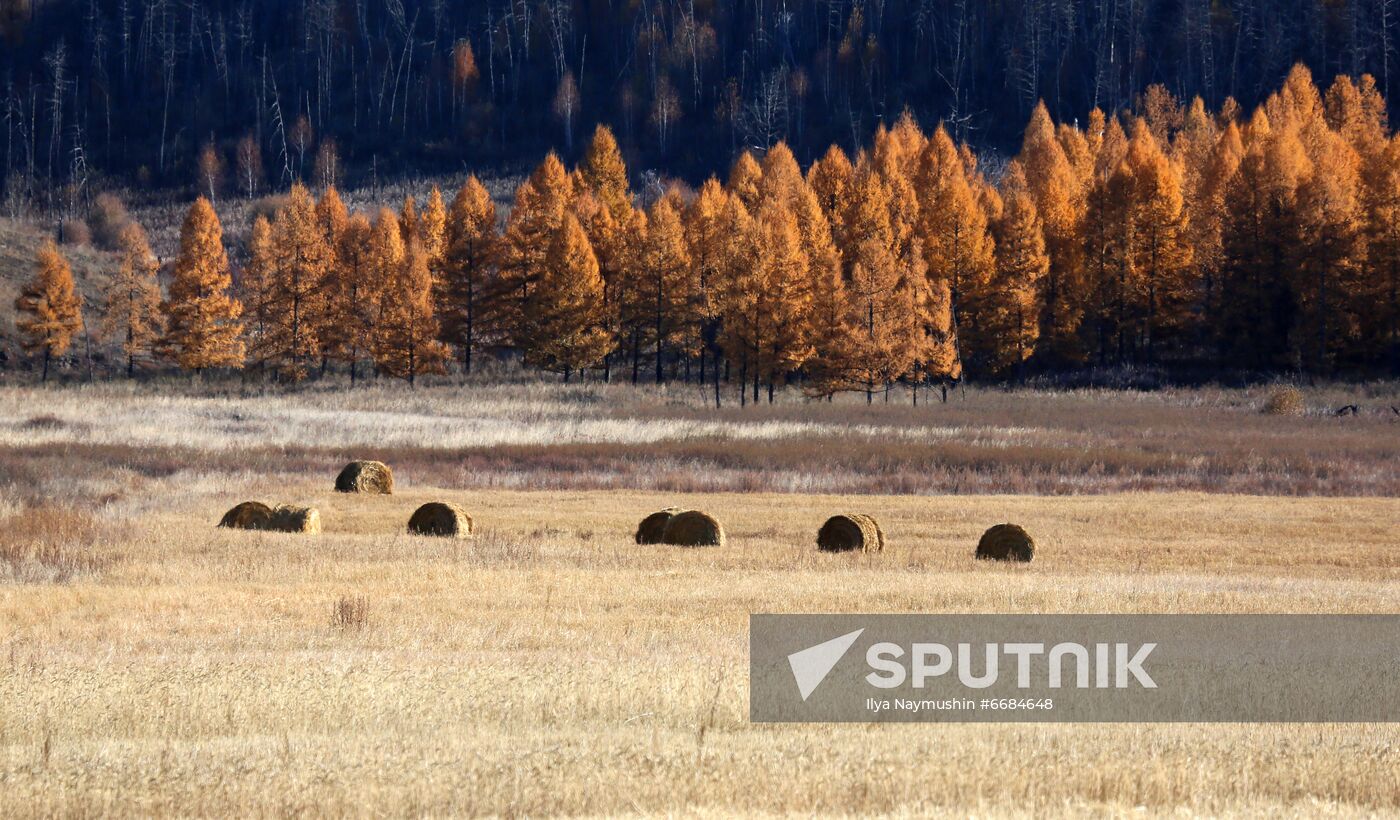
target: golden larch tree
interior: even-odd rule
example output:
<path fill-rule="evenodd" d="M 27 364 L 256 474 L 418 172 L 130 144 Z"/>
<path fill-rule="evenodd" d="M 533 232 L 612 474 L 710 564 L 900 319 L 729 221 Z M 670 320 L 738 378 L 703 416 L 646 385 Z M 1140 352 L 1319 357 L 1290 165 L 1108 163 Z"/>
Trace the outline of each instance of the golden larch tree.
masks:
<path fill-rule="evenodd" d="M 745 151 L 736 159 L 731 168 L 726 187 L 733 194 L 739 197 L 740 201 L 751 211 L 755 209 L 760 199 L 760 185 L 762 178 L 762 168 L 750 152 Z"/>
<path fill-rule="evenodd" d="M 546 268 L 535 298 L 529 302 L 530 314 L 527 319 L 534 332 L 535 345 L 525 351 L 527 363 L 549 370 L 563 373 L 567 382 L 571 374 L 600 365 L 614 344 L 608 325 L 603 280 L 587 236 L 577 218 L 570 212 L 549 248 Z"/>
<path fill-rule="evenodd" d="M 101 330 L 104 337 L 118 342 L 125 357 L 127 378 L 133 378 L 137 362 L 153 357 L 162 329 L 160 305 L 162 295 L 158 279 L 159 263 L 150 249 L 145 232 L 139 224 L 133 221 L 122 227 L 118 237 L 119 260 L 117 271 L 104 289 L 104 309 Z"/>
<path fill-rule="evenodd" d="M 1184 124 L 1185 110 L 1172 92 L 1160 84 L 1153 84 L 1148 86 L 1142 95 L 1137 108 L 1142 121 L 1146 126 L 1157 143 L 1163 146 L 1169 145 Z"/>
<path fill-rule="evenodd" d="M 717 348 L 716 367 L 718 371 L 720 357 L 728 358 L 728 367 L 738 370 L 740 403 L 747 403 L 746 394 L 749 357 L 741 335 L 737 332 L 753 309 L 754 289 L 750 286 L 758 255 L 757 236 L 754 220 L 739 198 L 726 190 L 713 237 L 717 246 L 713 251 L 716 261 L 716 280 L 712 289 Z M 717 371 L 715 393 L 717 406 L 721 402 Z"/>
<path fill-rule="evenodd" d="M 915 347 L 915 360 L 913 370 L 917 375 L 914 394 L 916 404 L 918 382 L 933 382 L 940 384 L 942 399 L 946 404 L 948 386 L 963 379 L 963 367 L 957 329 L 953 321 L 952 298 L 949 282 L 945 279 L 928 277 L 923 270 L 922 256 L 906 260 L 907 282 L 912 284 L 910 300 L 922 330 L 919 346 Z"/>
<path fill-rule="evenodd" d="M 272 365 L 281 377 L 294 381 L 303 380 L 321 357 L 321 333 L 326 323 L 326 280 L 332 269 L 333 258 L 310 192 L 298 183 L 293 185 L 286 205 L 280 210 L 272 227 L 272 241 L 275 263 L 266 299 L 266 329 L 256 353 L 256 359 Z"/>
<path fill-rule="evenodd" d="M 1289 336 L 1296 318 L 1296 302 L 1290 288 L 1290 272 L 1299 268 L 1303 237 L 1297 209 L 1298 188 L 1311 172 L 1311 166 L 1295 127 L 1276 128 L 1261 108 L 1251 121 L 1247 151 L 1226 190 L 1222 242 L 1221 313 L 1215 329 L 1223 353 L 1236 364 L 1263 370 L 1297 363 L 1290 356 Z"/>
<path fill-rule="evenodd" d="M 1087 182 L 1084 194 L 1088 196 L 1088 188 L 1095 184 L 1106 183 L 1108 179 L 1119 167 L 1127 156 L 1129 139 L 1123 128 L 1119 117 L 1115 116 L 1107 121 L 1095 155 L 1092 176 Z"/>
<path fill-rule="evenodd" d="M 948 284 L 950 318 L 954 339 L 970 347 L 959 356 L 960 360 L 981 358 L 989 342 L 982 334 L 982 314 L 987 309 L 986 295 L 995 265 L 994 246 L 984 209 L 967 177 L 967 170 L 946 130 L 941 125 L 927 144 L 920 159 L 917 176 L 921 219 L 918 230 L 928 274 L 933 279 L 944 279 Z"/>
<path fill-rule="evenodd" d="M 604 284 L 605 323 L 614 341 L 602 364 L 604 381 L 611 381 L 612 352 L 623 343 L 620 294 L 628 282 L 627 272 L 634 266 L 638 237 L 629 234 L 626 227 L 636 209 L 629 208 L 626 212 L 626 222 L 617 221 L 610 210 L 602 203 L 580 177 L 575 186 L 574 212 L 590 243 Z"/>
<path fill-rule="evenodd" d="M 1387 138 L 1383 148 L 1375 152 L 1364 168 L 1364 273 L 1353 297 L 1356 304 L 1362 338 L 1368 351 L 1376 352 L 1392 373 L 1400 373 L 1400 135 Z"/>
<path fill-rule="evenodd" d="M 406 380 L 411 387 L 415 385 L 418 374 L 442 372 L 449 352 L 438 339 L 439 331 L 433 308 L 433 289 L 427 251 L 415 236 L 405 247 L 402 260 L 386 283 L 381 302 L 381 315 L 374 352 L 376 365 L 382 373 Z"/>
<path fill-rule="evenodd" d="M 1103 172 L 1096 172 L 1092 178 L 1081 223 L 1082 259 L 1083 268 L 1085 320 L 1081 326 L 1081 333 L 1095 351 L 1099 365 L 1106 364 L 1115 345 L 1125 305 L 1127 274 L 1127 261 L 1123 251 L 1123 232 L 1127 227 L 1126 176 L 1118 173 L 1121 161 Z"/>
<path fill-rule="evenodd" d="M 747 234 L 747 243 L 734 249 L 723 297 L 725 319 L 721 343 L 727 358 L 740 364 L 739 383 L 742 401 L 746 385 L 751 385 L 753 402 L 758 403 L 761 386 L 768 384 L 770 402 L 777 384 L 781 384 L 787 373 L 801 366 L 811 356 L 810 315 L 811 290 L 807 262 L 794 216 L 780 203 L 765 203 L 756 219 L 748 219 L 739 201 L 737 208 L 730 211 L 736 226 Z"/>
<path fill-rule="evenodd" d="M 508 328 L 515 344 L 523 349 L 532 343 L 525 335 L 530 331 L 522 322 L 522 311 L 545 267 L 548 248 L 562 226 L 568 209 L 573 200 L 572 181 L 557 155 L 551 152 L 545 159 L 519 187 L 506 225 L 499 258 L 502 294 L 500 319 L 503 327 Z"/>
<path fill-rule="evenodd" d="M 485 341 L 492 338 L 500 330 L 496 322 L 495 307 L 500 294 L 495 272 L 496 255 L 498 251 L 497 219 L 495 203 L 479 180 L 473 174 L 455 195 L 447 217 L 437 307 L 444 341 L 456 346 L 460 353 L 464 372 L 471 373 L 473 352 Z"/>
<path fill-rule="evenodd" d="M 846 297 L 841 254 L 836 245 L 826 216 L 811 188 L 803 184 L 790 204 L 798 227 L 801 246 L 807 255 L 811 295 L 811 335 L 813 353 L 805 368 L 812 377 L 809 387 L 818 395 L 831 395 L 845 379 L 851 332 L 846 309 Z"/>
<path fill-rule="evenodd" d="M 1188 217 L 1187 232 L 1201 288 L 1201 306 L 1203 323 L 1203 337 L 1208 338 L 1210 330 L 1218 320 L 1220 309 L 1219 300 L 1222 259 L 1222 228 L 1225 217 L 1225 190 L 1239 167 L 1244 151 L 1240 130 L 1235 122 L 1230 122 L 1219 134 L 1208 155 L 1191 198 L 1187 203 Z"/>
<path fill-rule="evenodd" d="M 807 180 L 830 224 L 834 237 L 841 237 L 844 233 L 841 221 L 845 213 L 855 175 L 854 167 L 845 153 L 837 145 L 832 145 L 822 157 L 812 164 L 808 171 Z"/>
<path fill-rule="evenodd" d="M 326 319 L 322 338 L 323 352 L 330 360 L 344 363 L 349 369 L 352 387 L 358 380 L 358 362 L 371 353 L 374 330 L 378 326 L 379 310 L 387 275 L 398 263 L 401 247 L 397 226 L 391 215 L 386 225 L 387 235 L 376 238 L 375 229 L 365 215 L 358 213 L 348 219 L 338 236 L 333 273 L 326 280 Z M 386 245 L 388 261 L 376 262 L 375 254 Z"/>
<path fill-rule="evenodd" d="M 241 321 L 242 305 L 232 294 L 232 281 L 220 223 L 212 205 L 207 198 L 199 197 L 191 207 L 181 227 L 179 250 L 165 300 L 162 305 L 166 328 L 160 344 L 161 351 L 181 368 L 199 373 L 209 368 L 222 367 L 242 368 L 244 358 L 243 329 Z"/>
<path fill-rule="evenodd" d="M 1360 328 L 1353 299 L 1360 289 L 1364 258 L 1364 215 L 1362 210 L 1361 161 L 1356 151 L 1346 139 L 1330 129 L 1320 117 L 1306 124 L 1301 138 L 1309 153 L 1310 171 L 1299 187 L 1296 205 L 1302 242 L 1292 288 L 1298 307 L 1295 341 L 1304 364 L 1317 373 L 1331 373 L 1343 358 L 1359 359 Z"/>
<path fill-rule="evenodd" d="M 1100 139 L 1091 141 L 1085 132 L 1067 123 L 1060 123 L 1056 128 L 1056 137 L 1071 168 L 1077 186 L 1081 191 L 1087 190 L 1088 180 L 1092 177 L 1097 148 L 1102 136 L 1101 130 L 1096 132 Z M 1090 128 L 1102 127 L 1102 112 L 1098 112 L 1099 125 L 1091 121 Z"/>
<path fill-rule="evenodd" d="M 77 294 L 71 268 L 52 239 L 47 239 L 37 252 L 34 277 L 22 287 L 14 305 L 19 314 L 16 320 L 23 351 L 42 356 L 42 380 L 47 381 L 51 359 L 66 354 L 75 335 L 82 331 L 81 300 Z"/>
<path fill-rule="evenodd" d="M 1183 124 L 1170 146 L 1162 145 L 1163 149 L 1179 170 L 1181 178 L 1181 189 L 1188 225 L 1193 221 L 1193 214 L 1197 211 L 1202 189 L 1209 187 L 1205 178 L 1220 131 L 1201 98 L 1197 97 L 1192 100 L 1185 113 Z M 1188 234 L 1193 241 L 1195 237 L 1188 226 Z"/>
<path fill-rule="evenodd" d="M 848 389 L 863 388 L 870 404 L 875 390 L 911 373 L 917 361 L 928 360 L 928 349 L 920 343 L 927 339 L 918 310 L 921 297 L 926 302 L 928 294 L 919 292 L 919 287 L 927 288 L 927 280 L 921 259 L 916 270 L 907 270 L 893 254 L 890 247 L 872 237 L 866 239 L 853 255 L 856 259 L 845 289 L 848 297 L 848 320 L 853 328 L 846 372 L 851 381 Z"/>
<path fill-rule="evenodd" d="M 273 243 L 271 223 L 260 213 L 255 219 L 248 238 L 245 253 L 246 259 L 239 273 L 236 291 L 242 305 L 246 345 L 251 360 L 260 367 L 266 364 L 259 358 L 267 333 L 269 314 L 269 301 L 278 262 L 275 247 Z"/>
<path fill-rule="evenodd" d="M 995 226 L 996 246 L 996 270 L 991 286 L 985 325 L 988 336 L 993 342 L 988 351 L 990 370 L 1002 372 L 1014 369 L 1018 379 L 1022 377 L 1024 363 L 1033 355 L 1038 340 L 1043 281 L 1049 270 L 1049 258 L 1046 252 L 1041 222 L 1018 165 L 1009 170 L 1002 217 Z"/>
<path fill-rule="evenodd" d="M 1310 69 L 1302 63 L 1295 63 L 1287 75 L 1281 88 L 1269 96 L 1262 107 L 1274 129 L 1281 131 L 1301 131 L 1308 123 L 1325 117 L 1325 109 L 1321 94 L 1314 82 Z"/>
<path fill-rule="evenodd" d="M 1131 170 L 1128 218 L 1131 222 L 1126 250 L 1135 314 L 1148 361 L 1155 362 L 1159 339 L 1174 331 L 1180 331 L 1190 317 L 1197 285 L 1191 276 L 1191 248 L 1187 241 L 1187 227 L 1179 168 L 1166 157 L 1151 126 L 1143 119 L 1135 125 L 1124 165 Z"/>
<path fill-rule="evenodd" d="M 645 284 L 645 256 L 648 244 L 649 225 L 647 212 L 640 208 L 633 208 L 625 224 L 615 226 L 613 231 L 598 230 L 597 219 L 592 227 L 599 239 L 596 253 L 605 276 L 610 307 L 615 317 L 619 347 L 630 352 L 632 384 L 640 383 L 641 351 L 648 338 L 653 325 L 651 307 L 646 297 Z"/>
<path fill-rule="evenodd" d="M 316 204 L 316 215 L 318 223 L 327 243 L 334 249 L 338 246 L 340 233 L 344 230 L 349 218 L 348 210 L 334 185 L 328 185 Z"/>
<path fill-rule="evenodd" d="M 810 258 L 802 243 L 802 232 L 797 219 L 785 204 L 772 203 L 761 209 L 757 222 L 759 242 L 762 250 L 759 279 L 764 283 L 765 310 L 771 335 L 766 355 L 761 344 L 756 359 L 763 379 L 767 382 L 769 403 L 773 403 L 775 387 L 785 383 L 787 375 L 803 367 L 814 351 L 811 338 L 812 279 L 810 273 Z"/>
<path fill-rule="evenodd" d="M 1343 137 L 1364 161 L 1370 160 L 1376 153 L 1385 149 L 1388 129 L 1388 117 L 1385 102 L 1376 86 L 1375 80 L 1370 74 L 1362 75 L 1359 85 L 1346 74 L 1337 76 L 1326 94 L 1324 102 L 1328 126 Z"/>
<path fill-rule="evenodd" d="M 759 197 L 762 201 L 779 200 L 790 206 L 799 189 L 805 186 L 805 181 L 794 155 L 785 142 L 779 140 L 765 155 L 761 166 L 762 172 L 758 183 Z"/>
<path fill-rule="evenodd" d="M 391 208 L 381 208 L 371 227 L 369 244 L 365 257 L 365 282 L 366 288 L 363 292 L 365 306 L 371 311 L 371 320 L 364 325 L 366 336 L 370 339 L 377 372 L 383 372 L 379 365 L 379 346 L 381 338 L 387 333 L 389 320 L 386 293 L 400 275 L 405 262 L 406 249 L 398 216 Z"/>
<path fill-rule="evenodd" d="M 1076 336 L 1083 314 L 1079 227 L 1083 201 L 1072 167 L 1055 134 L 1055 127 L 1042 101 L 1035 108 L 1025 132 L 1020 158 L 1029 184 L 1029 192 L 1043 223 L 1051 265 L 1045 287 L 1045 310 L 1042 320 L 1044 345 L 1054 357 L 1062 361 L 1076 361 L 1083 355 Z"/>
<path fill-rule="evenodd" d="M 1366 207 L 1366 274 L 1355 297 L 1362 306 L 1360 313 L 1364 338 L 1370 341 L 1369 349 L 1381 352 L 1388 361 L 1391 373 L 1400 373 L 1400 135 L 1387 140 L 1384 149 L 1375 153 L 1366 170 L 1368 201 Z"/>
<path fill-rule="evenodd" d="M 894 125 L 889 131 L 890 136 L 899 147 L 900 153 L 907 164 L 908 169 L 907 173 L 912 177 L 916 172 L 918 157 L 922 154 L 927 138 L 920 128 L 911 110 L 906 107 L 901 112 Z"/>
<path fill-rule="evenodd" d="M 316 204 L 316 218 L 328 251 L 329 258 L 322 286 L 325 302 L 324 309 L 320 311 L 317 334 L 320 344 L 323 368 L 330 361 L 344 361 L 344 345 L 351 330 L 336 325 L 335 311 L 330 303 L 333 294 L 341 285 L 338 279 L 347 275 L 347 266 L 342 256 L 343 252 L 350 249 L 350 244 L 343 241 L 350 219 L 349 212 L 334 184 L 327 184 Z M 245 301 L 245 311 L 251 310 Z"/>
<path fill-rule="evenodd" d="M 412 195 L 407 195 L 402 203 L 398 217 L 401 233 L 401 237 L 406 247 L 411 240 L 419 235 L 419 218 L 416 200 Z"/>
<path fill-rule="evenodd" d="M 842 257 L 848 279 L 855 265 L 864 261 L 864 255 L 876 252 L 894 253 L 895 239 L 890 217 L 891 203 L 889 190 L 869 162 L 863 160 L 858 167 L 841 221 L 843 232 L 836 237 L 837 243 L 844 251 Z"/>
<path fill-rule="evenodd" d="M 435 279 L 438 275 L 438 268 L 441 262 L 445 244 L 447 212 L 443 197 L 438 187 L 434 186 L 431 190 L 426 204 L 419 218 L 418 233 L 424 249 L 428 256 L 430 268 L 434 273 Z"/>
<path fill-rule="evenodd" d="M 684 214 L 683 227 L 697 294 L 697 310 L 700 364 L 699 381 L 706 381 L 706 352 L 710 353 L 713 361 L 713 375 L 718 380 L 720 354 L 718 344 L 720 291 L 724 282 L 730 238 L 728 234 L 731 227 L 726 218 L 727 205 L 731 196 L 713 175 L 704 183 Z"/>
<path fill-rule="evenodd" d="M 650 340 L 654 348 L 654 377 L 657 384 L 664 382 L 663 364 L 666 351 L 672 349 L 684 354 L 683 343 L 694 335 L 694 329 L 699 321 L 698 293 L 693 282 L 691 260 L 680 215 L 665 197 L 655 203 L 648 214 L 646 237 L 634 290 L 638 305 L 637 312 L 648 316 Z"/>
<path fill-rule="evenodd" d="M 920 153 L 908 154 L 911 140 L 882 127 L 876 130 L 869 162 L 884 184 L 888 197 L 889 219 L 893 240 L 893 249 L 896 255 L 906 255 L 910 244 L 916 238 L 920 216 L 920 202 L 916 189 L 915 178 L 918 171 Z M 921 139 L 911 141 L 921 149 L 923 143 Z"/>
<path fill-rule="evenodd" d="M 615 224 L 625 221 L 632 206 L 626 166 L 613 133 L 606 125 L 598 124 L 579 168 L 579 173 L 584 185 L 588 187 L 608 211 Z"/>

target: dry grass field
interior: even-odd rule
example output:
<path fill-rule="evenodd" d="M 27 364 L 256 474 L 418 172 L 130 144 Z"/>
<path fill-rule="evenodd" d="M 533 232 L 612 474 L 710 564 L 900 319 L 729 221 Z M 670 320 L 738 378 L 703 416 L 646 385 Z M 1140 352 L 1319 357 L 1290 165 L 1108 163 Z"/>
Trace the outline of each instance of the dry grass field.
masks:
<path fill-rule="evenodd" d="M 747 614 L 757 612 L 1395 612 L 1400 605 L 1398 428 L 1378 413 L 1357 419 L 1260 417 L 1254 393 L 987 394 L 933 408 L 802 405 L 706 413 L 683 395 L 582 388 L 571 394 L 521 387 L 257 395 L 205 389 L 170 398 L 128 387 L 0 392 L 0 817 L 50 816 L 847 815 L 927 816 L 1168 815 L 1372 816 L 1400 814 L 1400 727 L 1389 725 L 751 725 L 747 720 Z M 688 550 L 630 543 L 638 518 L 669 503 L 710 509 L 727 524 L 726 547 Z M 318 506 L 325 531 L 314 536 L 215 530 L 220 514 L 245 498 Z M 884 554 L 833 557 L 814 551 L 815 528 L 843 509 L 875 513 L 891 540 Z M 977 536 L 992 522 L 1021 522 L 1040 542 L 1034 564 L 998 567 L 971 559 Z M 471 541 L 406 536 L 408 514 L 426 500 L 454 501 L 472 512 L 480 529 Z M 398 471 L 394 496 L 340 496 L 330 486 L 344 459 L 387 455 Z M 861 463 L 853 454 L 888 438 L 908 452 Z M 1076 473 L 1072 453 L 1089 448 L 1110 468 Z M 908 487 L 879 484 L 884 469 L 906 471 Z M 1339 395 L 1309 394 L 1310 407 L 1325 407 Z M 1017 485 L 1018 470 L 1046 477 Z M 1385 386 L 1369 403 L 1395 400 Z"/>

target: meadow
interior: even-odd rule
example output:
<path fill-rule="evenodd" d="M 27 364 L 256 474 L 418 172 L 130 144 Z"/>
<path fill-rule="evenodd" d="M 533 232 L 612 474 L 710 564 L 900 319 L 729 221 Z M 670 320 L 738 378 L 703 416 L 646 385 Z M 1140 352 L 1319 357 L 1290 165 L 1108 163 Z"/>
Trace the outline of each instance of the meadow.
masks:
<path fill-rule="evenodd" d="M 282 392 L 217 383 L 0 390 L 0 816 L 794 815 L 979 816 L 1114 815 L 1370 816 L 1400 813 L 1400 729 L 1390 725 L 1208 725 L 774 726 L 747 722 L 747 614 L 757 612 L 1394 612 L 1400 600 L 1400 427 L 1387 407 L 1400 402 L 1393 384 L 1308 389 L 1303 417 L 1259 414 L 1267 390 L 1099 391 L 969 391 L 944 405 L 809 403 L 790 393 L 772 407 L 708 409 L 698 389 L 508 384 Z M 631 543 L 638 518 L 668 504 L 709 509 L 726 523 L 726 546 L 691 550 Z M 246 498 L 318 506 L 325 531 L 314 536 L 216 530 L 219 515 Z M 832 556 L 814 550 L 815 530 L 827 515 L 848 510 L 874 513 L 890 537 L 883 554 Z M 428 499 L 459 502 L 477 519 L 476 537 L 459 542 L 405 535 L 407 515 Z M 1038 540 L 1035 562 L 1011 567 L 971 559 L 978 534 L 1000 520 L 1022 523 Z M 351 457 L 383 458 L 397 468 L 393 496 L 346 496 L 330 489 L 337 469 Z M 1356 401 L 1363 413 L 1338 419 L 1331 408 Z"/>

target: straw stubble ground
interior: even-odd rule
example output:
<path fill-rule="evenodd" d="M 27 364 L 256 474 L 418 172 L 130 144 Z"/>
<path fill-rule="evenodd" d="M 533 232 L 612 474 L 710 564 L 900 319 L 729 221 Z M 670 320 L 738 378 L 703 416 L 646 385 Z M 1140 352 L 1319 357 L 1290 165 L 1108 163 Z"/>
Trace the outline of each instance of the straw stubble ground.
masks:
<path fill-rule="evenodd" d="M 1395 384 L 1308 389 L 1306 417 L 1262 416 L 1263 391 L 971 392 L 939 407 L 810 403 L 786 393 L 775 407 L 707 410 L 704 395 L 682 388 L 480 384 L 283 391 L 221 383 L 0 389 L 0 817 L 50 815 L 774 814 L 1025 815 L 1092 813 L 1392 814 L 1400 810 L 1400 730 L 1389 726 L 750 726 L 745 717 L 748 612 L 1394 612 L 1400 604 L 1400 557 Z M 715 512 L 728 531 L 726 547 L 687 549 L 631 543 L 642 515 L 669 505 Z M 244 499 L 319 507 L 324 533 L 313 536 L 215 529 L 221 513 Z M 872 512 L 889 535 L 884 553 L 819 555 L 814 533 L 830 514 Z M 1023 523 L 1038 541 L 1034 564 L 1004 567 L 971 560 L 979 535 L 998 521 Z M 428 500 L 462 504 L 480 528 L 470 541 L 405 535 L 409 514 Z M 400 479 L 392 497 L 333 493 L 332 478 L 350 458 L 385 458 Z M 1325 408 L 1359 400 L 1366 415 L 1336 420 Z M 1132 489 L 1228 491 L 1245 494 L 1124 493 Z"/>
<path fill-rule="evenodd" d="M 1121 812 L 1388 813 L 1400 810 L 1400 730 L 1389 726 L 1030 726 L 766 726 L 747 723 L 747 613 L 782 611 L 962 612 L 1385 612 L 1400 602 L 1397 499 L 1275 498 L 1162 493 L 1077 497 L 849 497 L 772 494 L 456 491 L 404 486 L 395 496 L 345 496 L 330 491 L 328 478 L 308 476 L 290 485 L 261 486 L 256 478 L 223 478 L 147 511 L 112 544 L 109 568 L 67 585 L 0 586 L 0 815 L 133 813 L 171 815 L 767 813 L 1024 814 Z M 284 498 L 319 507 L 325 532 L 317 537 L 213 529 L 230 495 Z M 713 511 L 729 530 L 726 547 L 687 550 L 630 543 L 639 516 L 670 504 Z M 884 553 L 825 556 L 814 549 L 815 530 L 829 513 L 847 508 L 877 513 L 890 539 Z M 974 563 L 971 550 L 987 524 L 1007 520 L 1023 523 L 1037 538 L 1036 562 L 1026 567 Z M 481 528 L 471 542 L 401 535 L 411 510 L 431 499 L 461 503 Z M 336 602 L 347 595 L 368 599 L 368 622 L 360 628 L 333 625 Z"/>

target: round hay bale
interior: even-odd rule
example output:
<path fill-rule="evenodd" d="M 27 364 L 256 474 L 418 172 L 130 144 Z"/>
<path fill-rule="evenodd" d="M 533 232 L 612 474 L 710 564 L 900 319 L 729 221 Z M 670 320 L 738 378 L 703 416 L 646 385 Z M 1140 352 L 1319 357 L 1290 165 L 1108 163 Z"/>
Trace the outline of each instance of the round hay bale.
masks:
<path fill-rule="evenodd" d="M 321 523 L 317 508 L 280 505 L 271 511 L 270 523 L 268 528 L 275 531 L 293 533 L 316 534 L 321 533 Z"/>
<path fill-rule="evenodd" d="M 1024 562 L 1032 561 L 1034 551 L 1034 541 L 1023 528 L 1014 524 L 1007 523 L 996 525 L 988 529 L 980 539 L 976 551 L 976 558 L 983 559 Z"/>
<path fill-rule="evenodd" d="M 860 514 L 843 514 L 831 517 L 823 525 L 817 534 L 817 543 L 819 550 L 841 552 L 858 550 L 866 552 L 883 550 L 883 535 L 877 523 L 871 516 Z"/>
<path fill-rule="evenodd" d="M 220 527 L 253 530 L 269 529 L 273 511 L 268 505 L 255 501 L 247 501 L 237 505 L 224 514 L 218 525 Z"/>
<path fill-rule="evenodd" d="M 635 542 L 640 545 L 647 544 L 662 544 L 666 525 L 680 510 L 675 507 L 669 507 L 646 516 L 640 523 L 635 536 Z"/>
<path fill-rule="evenodd" d="M 875 536 L 875 546 L 872 548 L 877 551 L 882 551 L 885 545 L 886 541 L 885 535 L 881 526 L 872 516 L 864 515 L 858 517 L 868 520 L 869 526 L 873 529 Z"/>
<path fill-rule="evenodd" d="M 1262 411 L 1265 415 L 1288 416 L 1298 416 L 1304 413 L 1304 400 L 1302 392 L 1296 387 L 1284 386 L 1275 389 L 1270 393 L 1265 402 Z"/>
<path fill-rule="evenodd" d="M 349 493 L 392 494 L 394 482 L 392 470 L 383 462 L 362 460 L 348 463 L 336 478 L 335 491 Z"/>
<path fill-rule="evenodd" d="M 691 510 L 677 513 L 667 521 L 663 531 L 662 540 L 665 544 L 684 546 L 723 546 L 725 542 L 725 534 L 722 526 L 716 518 L 704 512 Z"/>
<path fill-rule="evenodd" d="M 463 508 L 452 503 L 430 502 L 419 507 L 410 518 L 407 526 L 410 533 L 420 535 L 465 538 L 472 534 L 473 521 Z"/>

